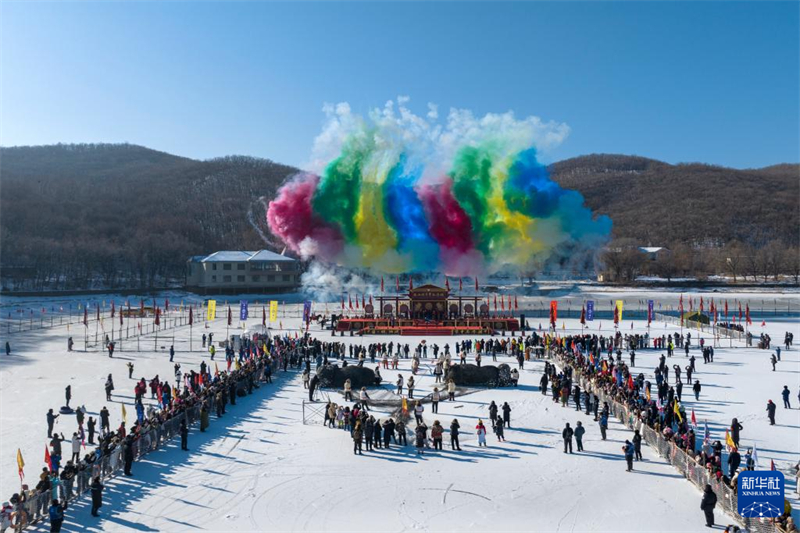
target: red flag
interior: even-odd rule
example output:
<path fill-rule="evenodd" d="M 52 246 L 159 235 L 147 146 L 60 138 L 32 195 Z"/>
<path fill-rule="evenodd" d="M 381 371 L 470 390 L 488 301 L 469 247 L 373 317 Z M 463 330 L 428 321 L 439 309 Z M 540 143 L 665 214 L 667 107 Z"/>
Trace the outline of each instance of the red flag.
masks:
<path fill-rule="evenodd" d="M 475 287 L 476 293 L 479 289 L 479 282 L 477 276 L 475 279 Z"/>
<path fill-rule="evenodd" d="M 495 293 L 494 298 L 494 307 L 496 313 L 498 306 L 497 300 L 497 296 Z"/>
<path fill-rule="evenodd" d="M 518 304 L 517 295 L 515 295 L 514 298 L 514 309 L 517 310 L 518 308 Z"/>
<path fill-rule="evenodd" d="M 691 424 L 695 427 L 697 427 L 697 422 L 694 410 L 692 408 L 691 415 Z"/>
<path fill-rule="evenodd" d="M 580 317 L 580 323 L 583 325 L 587 324 L 586 323 L 586 314 L 585 307 L 582 307 L 582 309 Z"/>
<path fill-rule="evenodd" d="M 384 290 L 384 278 L 382 275 L 381 280 L 381 284 L 380 289 L 383 294 Z"/>
<path fill-rule="evenodd" d="M 728 307 L 728 303 L 727 299 L 725 300 L 724 311 L 726 319 L 727 320 L 729 310 Z"/>
<path fill-rule="evenodd" d="M 614 323 L 617 324 L 619 323 L 619 307 L 615 305 L 614 308 Z"/>
<path fill-rule="evenodd" d="M 502 294 L 500 300 L 501 304 L 501 308 L 504 312 L 505 310 L 505 298 Z"/>
<path fill-rule="evenodd" d="M 771 459 L 770 462 L 770 469 L 771 471 L 775 471 L 776 470 L 776 466 L 775 465 L 774 460 Z"/>
<path fill-rule="evenodd" d="M 702 295 L 700 298 L 700 312 L 702 313 L 704 310 L 704 301 Z"/>
<path fill-rule="evenodd" d="M 762 320 L 761 328 L 762 326 L 762 328 L 766 326 L 766 324 L 765 320 Z"/>
<path fill-rule="evenodd" d="M 160 316 L 161 312 L 159 308 L 156 308 L 155 317 L 155 325 L 158 326 L 160 325 Z"/>
<path fill-rule="evenodd" d="M 349 309 L 352 310 L 353 310 L 353 307 L 352 298 L 350 294 L 348 294 L 348 301 Z"/>
<path fill-rule="evenodd" d="M 115 303 L 112 299 L 111 306 L 111 316 L 112 318 L 115 317 Z"/>
<path fill-rule="evenodd" d="M 365 306 L 365 297 L 362 293 L 362 308 L 366 307 Z"/>
<path fill-rule="evenodd" d="M 355 298 L 355 308 L 358 309 L 359 309 L 359 300 L 357 295 Z"/>
<path fill-rule="evenodd" d="M 266 311 L 265 306 L 262 306 L 262 325 L 265 326 L 266 324 Z"/>
<path fill-rule="evenodd" d="M 463 282 L 462 278 L 459 278 L 459 291 L 460 293 L 463 289 Z"/>
<path fill-rule="evenodd" d="M 232 312 L 230 306 L 228 306 L 228 314 L 227 323 L 229 327 L 232 323 Z"/>
<path fill-rule="evenodd" d="M 341 300 L 341 309 L 344 310 L 345 308 L 344 295 L 342 295 Z"/>
<path fill-rule="evenodd" d="M 189 307 L 189 325 L 193 325 L 193 308 L 191 307 Z"/>
<path fill-rule="evenodd" d="M 682 328 L 684 324 L 684 312 L 683 297 L 681 293 L 679 303 L 680 324 Z"/>
<path fill-rule="evenodd" d="M 373 304 L 373 299 L 372 295 L 370 295 L 369 300 L 369 305 L 372 306 Z"/>
<path fill-rule="evenodd" d="M 554 326 L 557 320 L 557 301 L 553 299 L 550 303 L 550 323 Z"/>
<path fill-rule="evenodd" d="M 752 321 L 751 319 L 749 307 L 749 303 L 747 304 L 746 305 L 746 309 L 745 316 L 746 322 L 748 325 L 752 325 Z"/>
<path fill-rule="evenodd" d="M 449 291 L 450 289 L 449 280 L 446 276 L 446 281 L 445 285 L 447 290 Z"/>
<path fill-rule="evenodd" d="M 48 468 L 51 472 L 53 469 L 52 462 L 50 453 L 47 445 L 45 445 L 44 463 L 45 462 L 48 466 Z"/>

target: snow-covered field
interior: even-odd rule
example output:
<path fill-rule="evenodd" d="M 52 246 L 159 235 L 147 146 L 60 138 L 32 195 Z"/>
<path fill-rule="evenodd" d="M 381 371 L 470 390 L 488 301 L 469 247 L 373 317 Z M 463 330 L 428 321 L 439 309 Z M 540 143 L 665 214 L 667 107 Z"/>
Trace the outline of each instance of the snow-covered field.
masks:
<path fill-rule="evenodd" d="M 192 430 L 189 439 L 190 454 L 172 446 L 154 453 L 134 465 L 134 478 L 117 478 L 108 483 L 100 519 L 90 517 L 86 497 L 68 511 L 64 530 L 162 531 L 211 530 L 401 531 L 405 530 L 550 531 L 703 531 L 700 492 L 646 446 L 634 473 L 627 473 L 620 447 L 631 433 L 614 420 L 604 443 L 592 418 L 555 404 L 537 388 L 543 363 L 526 363 L 518 389 L 481 390 L 441 404 L 438 416 L 426 411 L 427 424 L 438 418 L 446 428 L 454 417 L 461 421 L 463 452 L 450 452 L 446 431 L 444 451 L 417 457 L 412 446 L 354 456 L 348 432 L 302 423 L 302 401 L 307 396 L 297 373 L 279 373 L 274 385 L 242 400 L 204 434 Z M 15 451 L 20 448 L 26 460 L 26 481 L 32 485 L 41 466 L 46 438 L 45 411 L 63 405 L 65 385 L 72 384 L 73 405 L 86 405 L 91 415 L 108 404 L 113 426 L 121 420 L 120 400 L 132 410 L 134 381 L 127 379 L 127 362 L 135 363 L 134 378 L 173 375 L 167 354 L 151 350 L 152 342 L 141 342 L 142 352 L 117 352 L 112 360 L 103 352 L 67 352 L 65 327 L 10 335 L 13 353 L 0 364 L 0 493 L 5 499 L 19 488 Z M 699 402 L 684 392 L 686 411 L 694 410 L 701 425 L 707 419 L 714 439 L 721 439 L 733 416 L 743 423 L 742 447 L 757 445 L 761 468 L 768 468 L 771 458 L 787 477 L 787 493 L 795 491 L 791 468 L 800 458 L 800 411 L 796 402 L 800 381 L 800 349 L 784 351 L 776 373 L 771 371 L 768 352 L 722 341 L 712 365 L 703 365 L 698 349 L 698 378 L 704 386 Z M 512 405 L 512 425 L 503 444 L 490 434 L 488 448 L 478 449 L 473 429 L 478 418 L 488 419 L 487 406 L 491 400 Z M 221 317 L 206 329 L 194 327 L 194 352 L 178 352 L 174 358 L 188 371 L 208 355 L 200 349 L 200 334 L 213 330 L 217 341 L 225 336 L 225 322 Z M 586 427 L 585 453 L 563 455 L 560 429 L 581 420 Z M 798 320 L 774 319 L 765 326 L 777 345 L 789 329 L 800 339 Z M 660 351 L 638 351 L 634 371 L 652 376 Z M 108 373 L 113 372 L 117 389 L 112 404 L 105 402 L 103 384 Z M 415 395 L 423 396 L 434 388 L 433 377 L 422 372 Z M 765 411 L 768 398 L 778 403 L 777 426 L 769 427 Z M 74 418 L 61 417 L 56 429 L 68 436 L 77 428 Z M 793 410 L 783 410 L 780 394 L 784 384 L 792 389 Z M 646 323 L 624 321 L 623 332 L 644 332 Z M 176 345 L 185 346 L 189 327 L 176 330 Z M 563 322 L 566 334 L 581 330 L 576 319 Z M 651 333 L 672 332 L 674 327 L 654 322 Z M 370 343 L 374 338 L 335 338 L 348 343 Z M 459 338 L 437 337 L 427 342 L 452 343 Z M 401 360 L 401 374 L 409 376 L 409 362 Z M 285 319 L 284 328 L 298 327 L 297 319 Z M 412 348 L 422 339 L 402 337 Z M 329 334 L 312 327 L 311 333 L 329 339 Z M 611 334 L 610 323 L 604 322 L 600 334 Z M 393 382 L 394 373 L 383 371 L 384 379 Z M 733 522 L 716 514 L 720 524 Z M 598 333 L 598 322 L 588 328 Z"/>

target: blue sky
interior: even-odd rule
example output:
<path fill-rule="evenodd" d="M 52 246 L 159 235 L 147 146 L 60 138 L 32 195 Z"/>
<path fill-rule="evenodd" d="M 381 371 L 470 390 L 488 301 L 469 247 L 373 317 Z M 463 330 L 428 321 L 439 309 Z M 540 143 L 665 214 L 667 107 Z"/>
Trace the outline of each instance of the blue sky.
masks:
<path fill-rule="evenodd" d="M 479 114 L 512 110 L 520 117 L 531 115 L 568 124 L 572 132 L 563 144 L 544 156 L 551 161 L 588 153 L 636 154 L 672 162 L 698 161 L 743 168 L 800 161 L 800 4 L 796 2 L 643 2 L 387 3 L 167 2 L 59 3 L 3 1 L 0 8 L 0 89 L 0 142 L 3 146 L 65 142 L 130 142 L 197 159 L 243 153 L 292 164 L 306 162 L 324 119 L 322 104 L 348 101 L 355 112 L 364 112 L 402 94 L 411 97 L 410 108 L 424 115 L 428 101 L 437 103 L 443 115 L 449 107 L 468 108 Z"/>

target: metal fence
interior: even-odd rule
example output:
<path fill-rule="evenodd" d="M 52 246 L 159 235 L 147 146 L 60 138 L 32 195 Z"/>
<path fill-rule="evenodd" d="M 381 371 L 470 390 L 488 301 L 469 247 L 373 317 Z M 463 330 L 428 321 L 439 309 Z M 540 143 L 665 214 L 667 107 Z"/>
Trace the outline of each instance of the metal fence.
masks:
<path fill-rule="evenodd" d="M 78 500 L 85 492 L 89 491 L 92 480 L 98 476 L 104 481 L 116 477 L 124 467 L 123 447 L 120 443 L 109 453 L 90 465 L 86 465 L 81 461 L 82 466 L 72 480 L 61 480 L 48 491 L 29 495 L 16 511 L 23 516 L 17 515 L 14 530 L 20 531 L 49 517 L 49 507 L 53 499 L 69 502 Z M 199 421 L 203 402 L 201 401 L 166 421 L 156 426 L 150 426 L 148 430 L 140 434 L 139 438 L 132 443 L 134 461 L 137 461 L 147 454 L 164 447 L 174 438 L 179 435 L 181 422 L 185 420 L 188 428 Z M 254 372 L 254 380 L 261 381 L 265 367 L 263 361 L 260 361 Z M 237 381 L 237 394 L 247 387 L 248 376 Z"/>
<path fill-rule="evenodd" d="M 607 402 L 613 415 L 630 430 L 639 429 L 644 441 L 654 449 L 686 478 L 702 491 L 708 483 L 719 499 L 716 505 L 748 530 L 755 533 L 781 533 L 782 529 L 778 527 L 768 519 L 755 519 L 742 517 L 738 514 L 736 489 L 718 480 L 693 458 L 679 447 L 672 441 L 664 439 L 662 435 L 640 421 L 627 406 L 619 402 L 583 375 L 580 369 L 561 357 L 554 358 L 562 368 L 570 365 L 573 369 L 573 375 L 580 383 L 584 390 L 591 390 L 596 393 L 600 401 Z"/>

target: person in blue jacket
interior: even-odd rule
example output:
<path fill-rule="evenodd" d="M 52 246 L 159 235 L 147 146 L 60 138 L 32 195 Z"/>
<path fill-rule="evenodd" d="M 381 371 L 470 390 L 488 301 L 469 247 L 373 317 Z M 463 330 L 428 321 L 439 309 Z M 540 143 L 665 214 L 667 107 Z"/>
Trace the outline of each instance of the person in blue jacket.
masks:
<path fill-rule="evenodd" d="M 627 472 L 633 471 L 633 462 L 635 449 L 633 444 L 628 440 L 626 440 L 622 448 L 624 452 L 627 465 Z"/>
<path fill-rule="evenodd" d="M 606 440 L 606 433 L 608 426 L 608 415 L 604 413 L 600 416 L 599 425 L 601 433 L 602 440 Z"/>
<path fill-rule="evenodd" d="M 784 408 L 791 409 L 790 400 L 789 401 L 790 395 L 790 391 L 788 387 L 789 386 L 784 386 L 784 388 L 782 391 L 782 396 L 784 404 Z"/>
<path fill-rule="evenodd" d="M 61 531 L 64 518 L 64 512 L 68 506 L 66 501 L 61 505 L 57 499 L 53 499 L 50 508 L 49 506 L 50 529 L 50 533 L 57 533 Z"/>

